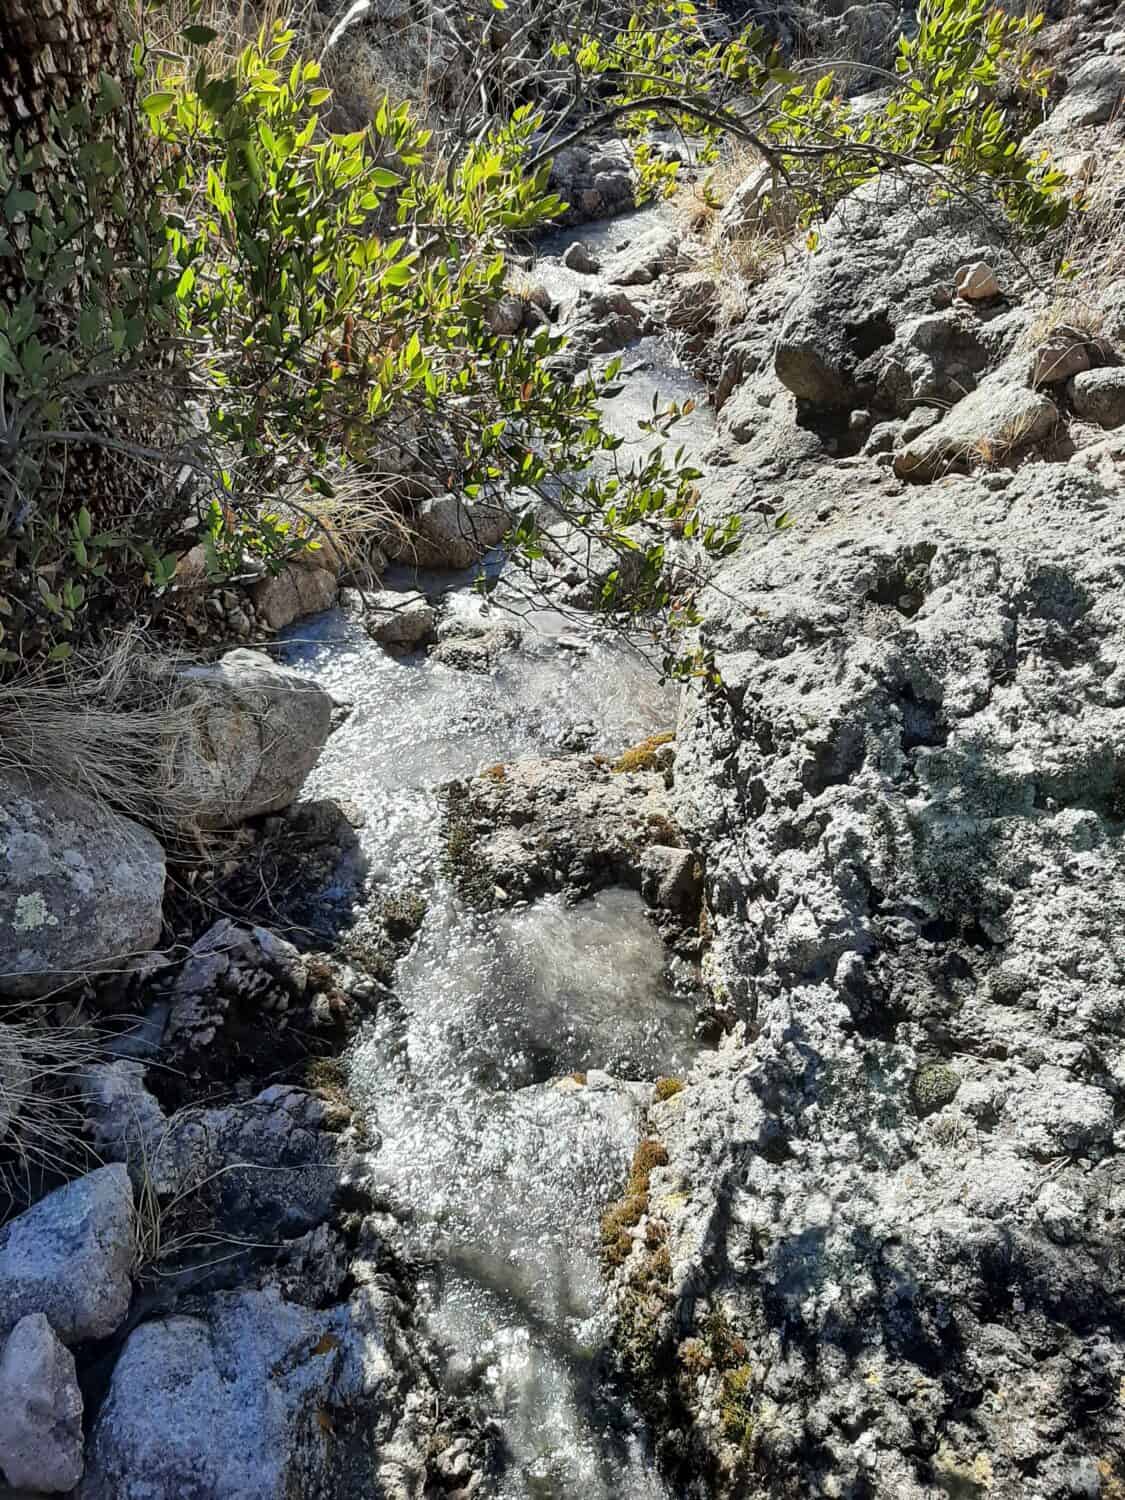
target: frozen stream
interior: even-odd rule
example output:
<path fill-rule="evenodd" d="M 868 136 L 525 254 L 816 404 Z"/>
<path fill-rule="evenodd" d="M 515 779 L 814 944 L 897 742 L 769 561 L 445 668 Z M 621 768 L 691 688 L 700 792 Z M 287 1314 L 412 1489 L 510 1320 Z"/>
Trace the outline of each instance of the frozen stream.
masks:
<path fill-rule="evenodd" d="M 307 794 L 351 799 L 367 817 L 360 835 L 373 890 L 414 886 L 429 899 L 426 920 L 395 978 L 395 1003 L 386 1003 L 350 1055 L 351 1086 L 372 1137 L 371 1171 L 379 1190 L 407 1223 L 411 1252 L 428 1267 L 422 1302 L 453 1390 L 474 1396 L 499 1424 L 502 1469 L 484 1493 L 512 1500 L 649 1500 L 668 1495 L 649 1464 L 644 1429 L 605 1380 L 598 1357 L 607 1337 L 596 1250 L 600 1212 L 620 1191 L 655 1077 L 683 1071 L 695 1051 L 691 999 L 674 990 L 666 974 L 666 955 L 634 892 L 612 889 L 575 908 L 550 898 L 513 913 L 481 914 L 464 906 L 441 871 L 440 784 L 490 764 L 582 745 L 616 754 L 645 735 L 674 726 L 675 702 L 648 663 L 627 647 L 543 612 L 528 619 L 523 642 L 486 674 L 453 670 L 419 655 L 394 657 L 368 638 L 356 617 L 336 611 L 299 626 L 289 642 L 287 659 L 353 705 L 352 715 L 330 741 Z M 667 389 L 647 359 L 616 403 L 615 424 L 648 410 L 653 388 Z M 447 594 L 446 611 L 479 612 L 481 601 L 466 586 Z M 450 579 L 431 575 L 416 582 L 426 590 L 449 590 Z M 678 398 L 688 394 L 682 372 L 666 371 Z"/>

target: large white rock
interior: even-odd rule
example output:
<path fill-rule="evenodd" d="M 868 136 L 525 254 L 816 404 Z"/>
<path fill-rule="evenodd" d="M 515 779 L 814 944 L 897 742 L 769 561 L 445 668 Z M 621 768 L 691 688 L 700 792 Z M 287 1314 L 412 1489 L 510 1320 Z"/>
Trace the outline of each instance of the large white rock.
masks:
<path fill-rule="evenodd" d="M 39 783 L 12 772 L 0 772 L 0 995 L 31 996 L 46 993 L 79 974 L 111 966 L 127 956 L 150 950 L 159 940 L 165 871 L 164 853 L 156 839 L 141 826 L 66 789 Z"/>
<path fill-rule="evenodd" d="M 216 664 L 190 667 L 180 672 L 180 684 L 196 707 L 191 731 L 171 746 L 169 774 L 179 790 L 192 804 L 197 822 L 204 828 L 232 827 L 256 815 L 277 811 L 292 803 L 319 756 L 331 729 L 332 699 L 319 685 L 255 652 L 241 648 L 227 653 Z"/>
<path fill-rule="evenodd" d="M 74 1357 L 59 1341 L 45 1315 L 38 1313 L 25 1316 L 11 1332 L 0 1358 L 0 1465 L 9 1483 L 39 1493 L 65 1493 L 79 1482 L 83 1471 L 82 1396 L 77 1382 Z"/>
<path fill-rule="evenodd" d="M 366 627 L 372 638 L 382 643 L 411 647 L 419 644 L 433 634 L 438 615 L 422 593 L 416 591 L 404 592 L 381 590 L 368 597 L 369 610 Z"/>
<path fill-rule="evenodd" d="M 266 578 L 254 586 L 252 598 L 260 616 L 271 629 L 281 629 L 296 619 L 330 608 L 335 601 L 338 589 L 335 573 L 328 567 L 307 565 L 293 562 L 276 576 Z"/>
<path fill-rule="evenodd" d="M 983 380 L 978 388 L 953 407 L 941 421 L 916 436 L 895 455 L 894 468 L 899 477 L 927 481 L 972 459 L 994 463 L 1047 437 L 1058 420 L 1058 409 L 1048 397 L 1021 384 L 1011 364 Z"/>
<path fill-rule="evenodd" d="M 0 1337 L 31 1313 L 45 1313 L 61 1341 L 67 1345 L 112 1334 L 127 1315 L 131 1294 L 131 1274 L 135 1257 L 133 1191 L 125 1165 L 113 1164 L 99 1169 L 54 1191 L 0 1230 Z"/>

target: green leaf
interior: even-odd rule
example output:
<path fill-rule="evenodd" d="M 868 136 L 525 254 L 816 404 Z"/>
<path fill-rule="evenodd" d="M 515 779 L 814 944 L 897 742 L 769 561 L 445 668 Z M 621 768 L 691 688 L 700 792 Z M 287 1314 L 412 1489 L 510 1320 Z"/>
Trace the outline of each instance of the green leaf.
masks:
<path fill-rule="evenodd" d="M 143 112 L 150 118 L 161 116 L 170 110 L 175 101 L 175 94 L 165 91 L 156 91 L 146 96 L 142 101 L 141 107 Z"/>
<path fill-rule="evenodd" d="M 205 46 L 216 40 L 219 33 L 208 25 L 196 24 L 183 28 L 181 35 L 192 45 Z"/>
<path fill-rule="evenodd" d="M 376 188 L 390 188 L 400 185 L 404 179 L 398 174 L 386 168 L 374 168 L 367 175 L 368 181 Z"/>
<path fill-rule="evenodd" d="M 65 660 L 71 656 L 73 647 L 67 642 L 60 642 L 53 646 L 48 654 L 48 661 L 60 661 Z"/>

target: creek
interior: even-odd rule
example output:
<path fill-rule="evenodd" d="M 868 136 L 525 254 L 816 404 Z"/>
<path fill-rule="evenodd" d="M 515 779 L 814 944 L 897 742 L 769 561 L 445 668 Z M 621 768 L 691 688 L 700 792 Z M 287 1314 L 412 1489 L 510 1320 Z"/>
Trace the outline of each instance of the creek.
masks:
<path fill-rule="evenodd" d="M 394 990 L 347 1057 L 350 1087 L 371 1140 L 370 1177 L 406 1227 L 411 1254 L 423 1268 L 421 1304 L 451 1391 L 471 1398 L 495 1425 L 501 1471 L 490 1492 L 505 1500 L 650 1500 L 668 1495 L 651 1466 L 644 1427 L 610 1378 L 603 1355 L 609 1330 L 598 1258 L 599 1214 L 621 1191 L 655 1078 L 685 1071 L 697 1050 L 689 986 L 673 984 L 667 955 L 635 892 L 613 887 L 576 906 L 552 896 L 511 911 L 482 914 L 461 900 L 443 867 L 441 784 L 495 763 L 582 747 L 615 755 L 647 734 L 675 727 L 676 701 L 645 656 L 595 626 L 536 607 L 523 610 L 523 639 L 487 672 L 456 671 L 419 653 L 394 656 L 368 638 L 356 616 L 337 609 L 291 632 L 286 659 L 352 705 L 350 716 L 329 742 L 307 793 L 352 801 L 365 816 L 360 838 L 370 890 L 413 888 L 428 902 L 421 929 L 395 975 Z M 627 376 L 606 417 L 624 434 L 650 411 L 653 393 L 683 399 L 695 390 L 658 341 L 650 338 L 625 352 Z M 502 577 L 487 599 L 472 589 L 471 578 L 398 571 L 383 586 L 418 588 L 469 619 L 517 603 Z M 575 279 L 557 259 L 573 234 L 546 244 L 534 275 L 562 300 Z M 636 219 L 583 234 L 618 244 L 636 231 Z"/>

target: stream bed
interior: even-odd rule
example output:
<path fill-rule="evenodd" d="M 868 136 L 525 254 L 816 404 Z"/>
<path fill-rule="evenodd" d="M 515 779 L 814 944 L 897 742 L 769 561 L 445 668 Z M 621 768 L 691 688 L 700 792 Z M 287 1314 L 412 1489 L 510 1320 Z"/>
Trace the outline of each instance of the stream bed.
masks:
<path fill-rule="evenodd" d="M 684 1072 L 696 1052 L 692 998 L 670 982 L 666 952 L 636 893 L 613 887 L 576 906 L 553 896 L 508 912 L 482 913 L 463 902 L 443 869 L 441 784 L 500 762 L 582 748 L 616 754 L 647 735 L 675 727 L 676 701 L 642 653 L 595 627 L 539 609 L 524 612 L 522 644 L 502 654 L 489 672 L 460 671 L 417 654 L 394 656 L 368 638 L 357 615 L 336 609 L 290 631 L 286 659 L 351 705 L 351 714 L 327 746 L 306 794 L 348 800 L 362 812 L 361 849 L 371 892 L 410 888 L 425 897 L 426 917 L 385 1001 L 347 1058 L 350 1088 L 370 1137 L 370 1182 L 405 1225 L 411 1257 L 423 1267 L 421 1313 L 443 1359 L 447 1388 L 476 1402 L 497 1432 L 498 1474 L 485 1493 L 509 1500 L 656 1500 L 669 1494 L 651 1467 L 644 1426 L 613 1386 L 601 1356 L 609 1332 L 598 1262 L 599 1215 L 621 1190 L 656 1077 Z M 450 612 L 476 616 L 503 603 L 504 581 L 487 602 L 461 577 L 403 572 L 383 585 L 422 589 Z M 649 410 L 654 389 L 664 389 L 656 359 L 645 358 L 615 403 L 615 426 Z M 678 398 L 687 394 L 683 372 L 668 368 Z"/>

